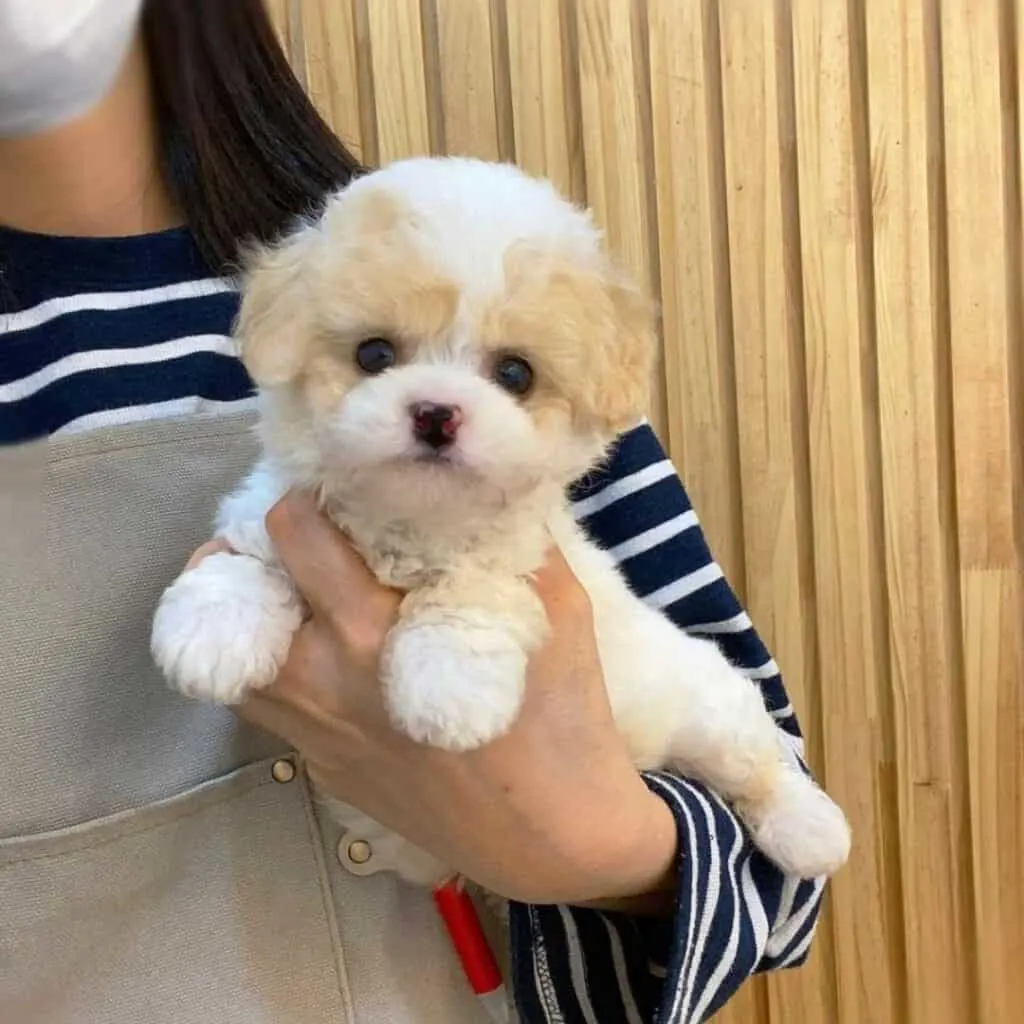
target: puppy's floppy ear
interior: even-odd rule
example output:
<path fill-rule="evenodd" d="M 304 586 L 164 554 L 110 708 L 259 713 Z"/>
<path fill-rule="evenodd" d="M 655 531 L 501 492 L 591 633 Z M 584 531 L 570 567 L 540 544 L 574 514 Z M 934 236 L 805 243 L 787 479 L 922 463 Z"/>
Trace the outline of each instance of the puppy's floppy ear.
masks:
<path fill-rule="evenodd" d="M 556 271 L 549 280 L 548 298 L 550 321 L 568 326 L 579 354 L 576 373 L 565 385 L 571 396 L 575 417 L 581 427 L 612 437 L 635 425 L 649 410 L 657 346 L 655 305 L 629 275 L 602 256 L 598 266 L 584 268 L 568 263 Z"/>
<path fill-rule="evenodd" d="M 655 305 L 630 276 L 613 266 L 608 266 L 604 279 L 606 302 L 601 304 L 602 321 L 594 332 L 587 350 L 589 366 L 585 370 L 581 389 L 585 408 L 603 431 L 616 435 L 636 425 L 649 411 L 658 343 Z"/>
<path fill-rule="evenodd" d="M 317 224 L 303 224 L 274 244 L 251 246 L 243 257 L 242 297 L 234 332 L 240 344 L 242 361 L 251 378 L 260 387 L 287 384 L 295 378 L 303 366 L 310 342 L 309 303 L 305 298 L 304 277 L 310 268 L 309 262 L 320 233 Z"/>

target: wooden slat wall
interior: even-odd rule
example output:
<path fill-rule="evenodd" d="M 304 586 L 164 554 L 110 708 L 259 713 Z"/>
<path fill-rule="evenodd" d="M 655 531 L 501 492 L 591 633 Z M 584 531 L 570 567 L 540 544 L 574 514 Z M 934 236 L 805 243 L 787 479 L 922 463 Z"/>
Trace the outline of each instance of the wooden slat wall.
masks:
<path fill-rule="evenodd" d="M 663 383 L 651 414 L 697 504 L 714 548 L 780 662 L 803 723 L 813 766 L 852 816 L 856 846 L 850 865 L 835 882 L 812 958 L 802 970 L 750 983 L 717 1019 L 728 1024 L 1010 1024 L 1024 1018 L 1024 495 L 1022 303 L 1021 98 L 1024 88 L 1024 5 L 1012 0 L 268 0 L 295 68 L 336 130 L 369 164 L 422 152 L 456 152 L 513 160 L 594 207 L 613 245 L 660 298 L 663 312 Z"/>

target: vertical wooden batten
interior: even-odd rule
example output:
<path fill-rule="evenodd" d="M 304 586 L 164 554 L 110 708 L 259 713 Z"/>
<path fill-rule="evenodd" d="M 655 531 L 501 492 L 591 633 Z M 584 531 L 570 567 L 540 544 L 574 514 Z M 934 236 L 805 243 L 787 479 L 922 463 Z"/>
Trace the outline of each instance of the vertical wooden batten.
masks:
<path fill-rule="evenodd" d="M 975 918 L 973 940 L 977 955 L 981 1021 L 1011 1021 L 1024 1005 L 1024 976 L 1019 968 L 1024 949 L 1024 885 L 1022 881 L 1022 680 L 1024 673 L 1019 515 L 1019 434 L 1015 434 L 1013 407 L 1022 400 L 1011 376 L 1011 348 L 1022 344 L 1014 311 L 1022 283 L 1007 274 L 1020 239 L 1021 222 L 1012 216 L 1011 189 L 1019 141 L 1011 137 L 1010 106 L 1014 101 L 1001 36 L 1007 27 L 998 4 L 951 0 L 941 6 L 951 334 L 956 484 L 956 527 L 960 561 L 960 588 L 966 698 L 967 754 Z"/>

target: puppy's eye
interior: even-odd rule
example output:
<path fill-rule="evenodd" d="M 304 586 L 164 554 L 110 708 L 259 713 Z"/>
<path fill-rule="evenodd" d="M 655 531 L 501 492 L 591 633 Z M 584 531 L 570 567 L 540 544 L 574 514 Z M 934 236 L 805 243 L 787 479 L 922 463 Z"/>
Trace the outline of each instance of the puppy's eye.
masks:
<path fill-rule="evenodd" d="M 363 372 L 370 375 L 378 375 L 393 366 L 396 361 L 397 355 L 394 344 L 386 338 L 375 337 L 363 341 L 357 346 L 355 354 L 356 363 Z"/>
<path fill-rule="evenodd" d="M 493 375 L 495 382 L 501 387 L 510 393 L 519 396 L 525 395 L 532 386 L 534 377 L 532 368 L 527 361 L 517 356 L 505 356 L 498 360 L 494 366 Z"/>

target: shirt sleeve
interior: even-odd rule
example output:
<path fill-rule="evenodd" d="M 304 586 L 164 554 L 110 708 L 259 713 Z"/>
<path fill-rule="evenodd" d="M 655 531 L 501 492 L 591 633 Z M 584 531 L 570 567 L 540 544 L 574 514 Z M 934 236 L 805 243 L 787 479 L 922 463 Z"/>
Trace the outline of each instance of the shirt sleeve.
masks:
<path fill-rule="evenodd" d="M 659 920 L 564 906 L 510 906 L 512 984 L 522 1024 L 696 1024 L 713 1016 L 751 974 L 799 966 L 807 957 L 819 916 L 825 881 L 788 877 L 753 846 L 740 822 L 725 803 L 703 785 L 666 771 L 644 773 L 647 786 L 667 803 L 676 821 L 679 839 L 674 918 Z M 683 485 L 652 430 L 645 424 L 624 436 L 602 470 L 581 482 L 572 493 L 574 513 L 593 539 L 612 552 L 635 591 L 686 631 L 715 640 L 729 659 L 759 684 L 769 711 L 803 765 L 803 745 L 798 724 L 777 667 L 712 556 Z"/>

